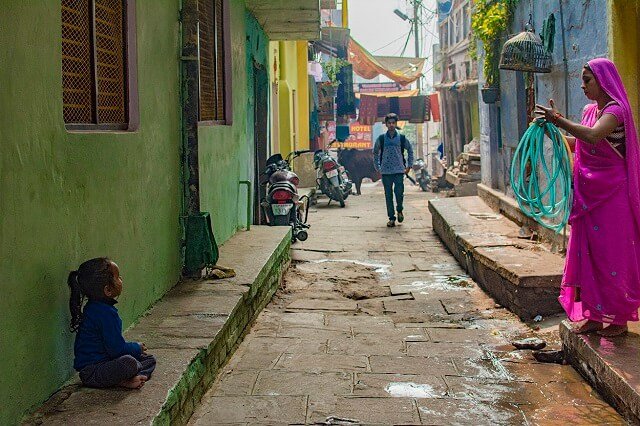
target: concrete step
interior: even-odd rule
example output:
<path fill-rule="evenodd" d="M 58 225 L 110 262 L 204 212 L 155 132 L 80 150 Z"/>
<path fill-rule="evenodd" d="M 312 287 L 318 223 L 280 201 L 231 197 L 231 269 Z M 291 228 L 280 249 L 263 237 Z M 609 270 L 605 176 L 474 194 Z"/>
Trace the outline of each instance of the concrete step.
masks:
<path fill-rule="evenodd" d="M 560 326 L 560 334 L 567 359 L 573 366 L 600 394 L 603 398 L 623 415 L 630 424 L 640 424 L 640 362 L 640 325 L 636 322 L 629 324 L 629 333 L 625 336 L 608 339 L 595 334 L 583 335 L 576 335 L 570 331 L 571 327 L 565 320 Z"/>
<path fill-rule="evenodd" d="M 493 211 L 480 197 L 473 196 L 430 200 L 429 207 L 432 214 L 433 228 L 448 248 L 473 279 L 499 303 L 509 309 L 525 321 L 529 321 L 538 315 L 546 316 L 563 311 L 557 300 L 562 276 L 564 261 L 562 257 L 549 251 L 544 245 L 519 238 L 519 227 L 504 216 Z"/>
<path fill-rule="evenodd" d="M 79 424 L 185 424 L 203 395 L 233 352 L 249 325 L 274 294 L 289 263 L 290 228 L 255 226 L 248 232 L 239 232 L 221 247 L 219 265 L 234 268 L 237 275 L 231 279 L 184 281 L 176 286 L 125 333 L 126 340 L 143 342 L 157 359 L 157 367 L 152 377 L 140 391 L 130 391 L 119 389 L 92 389 L 82 387 L 77 377 L 51 397 L 25 424 Z"/>
<path fill-rule="evenodd" d="M 512 197 L 508 196 L 501 192 L 483 184 L 477 184 L 477 195 L 489 206 L 495 211 L 502 214 L 519 226 L 524 226 L 537 233 L 539 239 L 552 245 L 554 252 L 558 251 L 566 245 L 565 236 L 554 231 L 544 227 L 534 220 L 525 215 L 520 208 L 516 200 Z M 567 224 L 567 237 L 570 232 L 570 226 Z"/>

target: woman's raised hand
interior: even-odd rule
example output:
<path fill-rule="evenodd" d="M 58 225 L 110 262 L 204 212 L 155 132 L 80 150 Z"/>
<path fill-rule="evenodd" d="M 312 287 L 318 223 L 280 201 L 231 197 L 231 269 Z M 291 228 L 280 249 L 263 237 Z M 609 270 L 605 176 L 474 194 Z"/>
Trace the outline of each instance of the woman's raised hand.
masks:
<path fill-rule="evenodd" d="M 536 118 L 540 118 L 544 119 L 549 122 L 555 123 L 558 117 L 562 116 L 559 111 L 555 108 L 555 104 L 552 98 L 549 101 L 550 106 L 548 107 L 538 104 L 536 104 L 534 112 Z"/>

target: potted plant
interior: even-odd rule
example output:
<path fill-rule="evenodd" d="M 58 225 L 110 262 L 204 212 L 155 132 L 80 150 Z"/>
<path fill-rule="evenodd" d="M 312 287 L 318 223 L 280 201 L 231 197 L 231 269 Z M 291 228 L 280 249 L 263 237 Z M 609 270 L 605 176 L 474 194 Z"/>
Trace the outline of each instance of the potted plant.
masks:
<path fill-rule="evenodd" d="M 481 90 L 482 99 L 484 103 L 488 104 L 492 104 L 496 103 L 499 99 L 500 94 L 500 90 L 499 86 L 485 86 Z"/>
<path fill-rule="evenodd" d="M 483 102 L 490 104 L 497 102 L 500 94 L 499 79 L 499 62 L 500 38 L 507 29 L 514 9 L 519 0 L 476 0 L 473 12 L 471 17 L 472 39 L 470 50 L 470 56 L 477 61 L 477 48 L 476 43 L 478 39 L 483 43 L 484 53 L 483 71 L 485 79 L 485 83 L 481 91 Z"/>

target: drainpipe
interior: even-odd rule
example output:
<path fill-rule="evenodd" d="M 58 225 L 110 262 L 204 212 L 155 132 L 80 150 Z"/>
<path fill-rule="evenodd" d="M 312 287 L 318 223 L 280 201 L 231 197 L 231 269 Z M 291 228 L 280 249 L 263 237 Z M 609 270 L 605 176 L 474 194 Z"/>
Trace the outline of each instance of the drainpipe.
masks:
<path fill-rule="evenodd" d="M 564 75 L 564 82 L 565 104 L 565 117 L 569 117 L 569 90 L 568 77 L 569 79 L 568 62 L 566 48 L 565 27 L 564 22 L 563 5 L 563 1 L 559 0 L 559 9 L 561 28 L 563 53 Z M 567 244 L 567 225 L 563 229 L 563 241 L 562 252 L 566 252 Z"/>
<path fill-rule="evenodd" d="M 180 69 L 181 79 L 181 116 L 182 138 L 183 172 L 183 202 L 185 215 L 194 215 L 200 213 L 198 149 L 198 138 L 197 130 L 198 123 L 199 91 L 198 40 L 198 12 L 196 0 L 182 0 L 180 16 L 181 24 L 181 65 Z"/>
<path fill-rule="evenodd" d="M 566 47 L 565 30 L 563 8 L 563 1 L 559 0 L 559 10 L 561 26 L 562 41 L 563 53 L 564 75 L 564 83 L 565 105 L 565 117 L 569 117 L 569 90 L 568 77 L 569 79 L 568 63 Z"/>
<path fill-rule="evenodd" d="M 200 277 L 203 268 L 217 263 L 218 258 L 218 248 L 213 234 L 210 215 L 206 212 L 201 212 L 199 192 L 198 133 L 199 103 L 198 18 L 198 0 L 182 0 L 180 12 L 180 71 L 182 172 L 183 189 L 182 194 L 182 218 L 184 234 L 183 247 L 183 275 L 189 277 Z"/>

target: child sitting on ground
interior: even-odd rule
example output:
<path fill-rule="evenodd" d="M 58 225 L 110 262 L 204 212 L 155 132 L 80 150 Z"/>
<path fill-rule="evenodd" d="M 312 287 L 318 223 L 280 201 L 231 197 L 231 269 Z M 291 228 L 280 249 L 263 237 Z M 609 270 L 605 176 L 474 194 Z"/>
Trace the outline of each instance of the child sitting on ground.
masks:
<path fill-rule="evenodd" d="M 155 368 L 156 362 L 154 357 L 146 353 L 147 348 L 141 343 L 125 341 L 122 335 L 122 321 L 115 306 L 117 297 L 122 293 L 122 279 L 117 265 L 108 258 L 95 258 L 82 263 L 77 271 L 72 271 L 68 277 L 68 284 L 71 290 L 69 305 L 71 313 L 71 332 L 77 332 L 74 348 L 74 367 L 79 373 L 82 383 L 87 387 L 104 388 L 118 385 L 132 389 L 140 389 L 150 377 Z M 84 298 L 88 299 L 83 309 Z"/>

